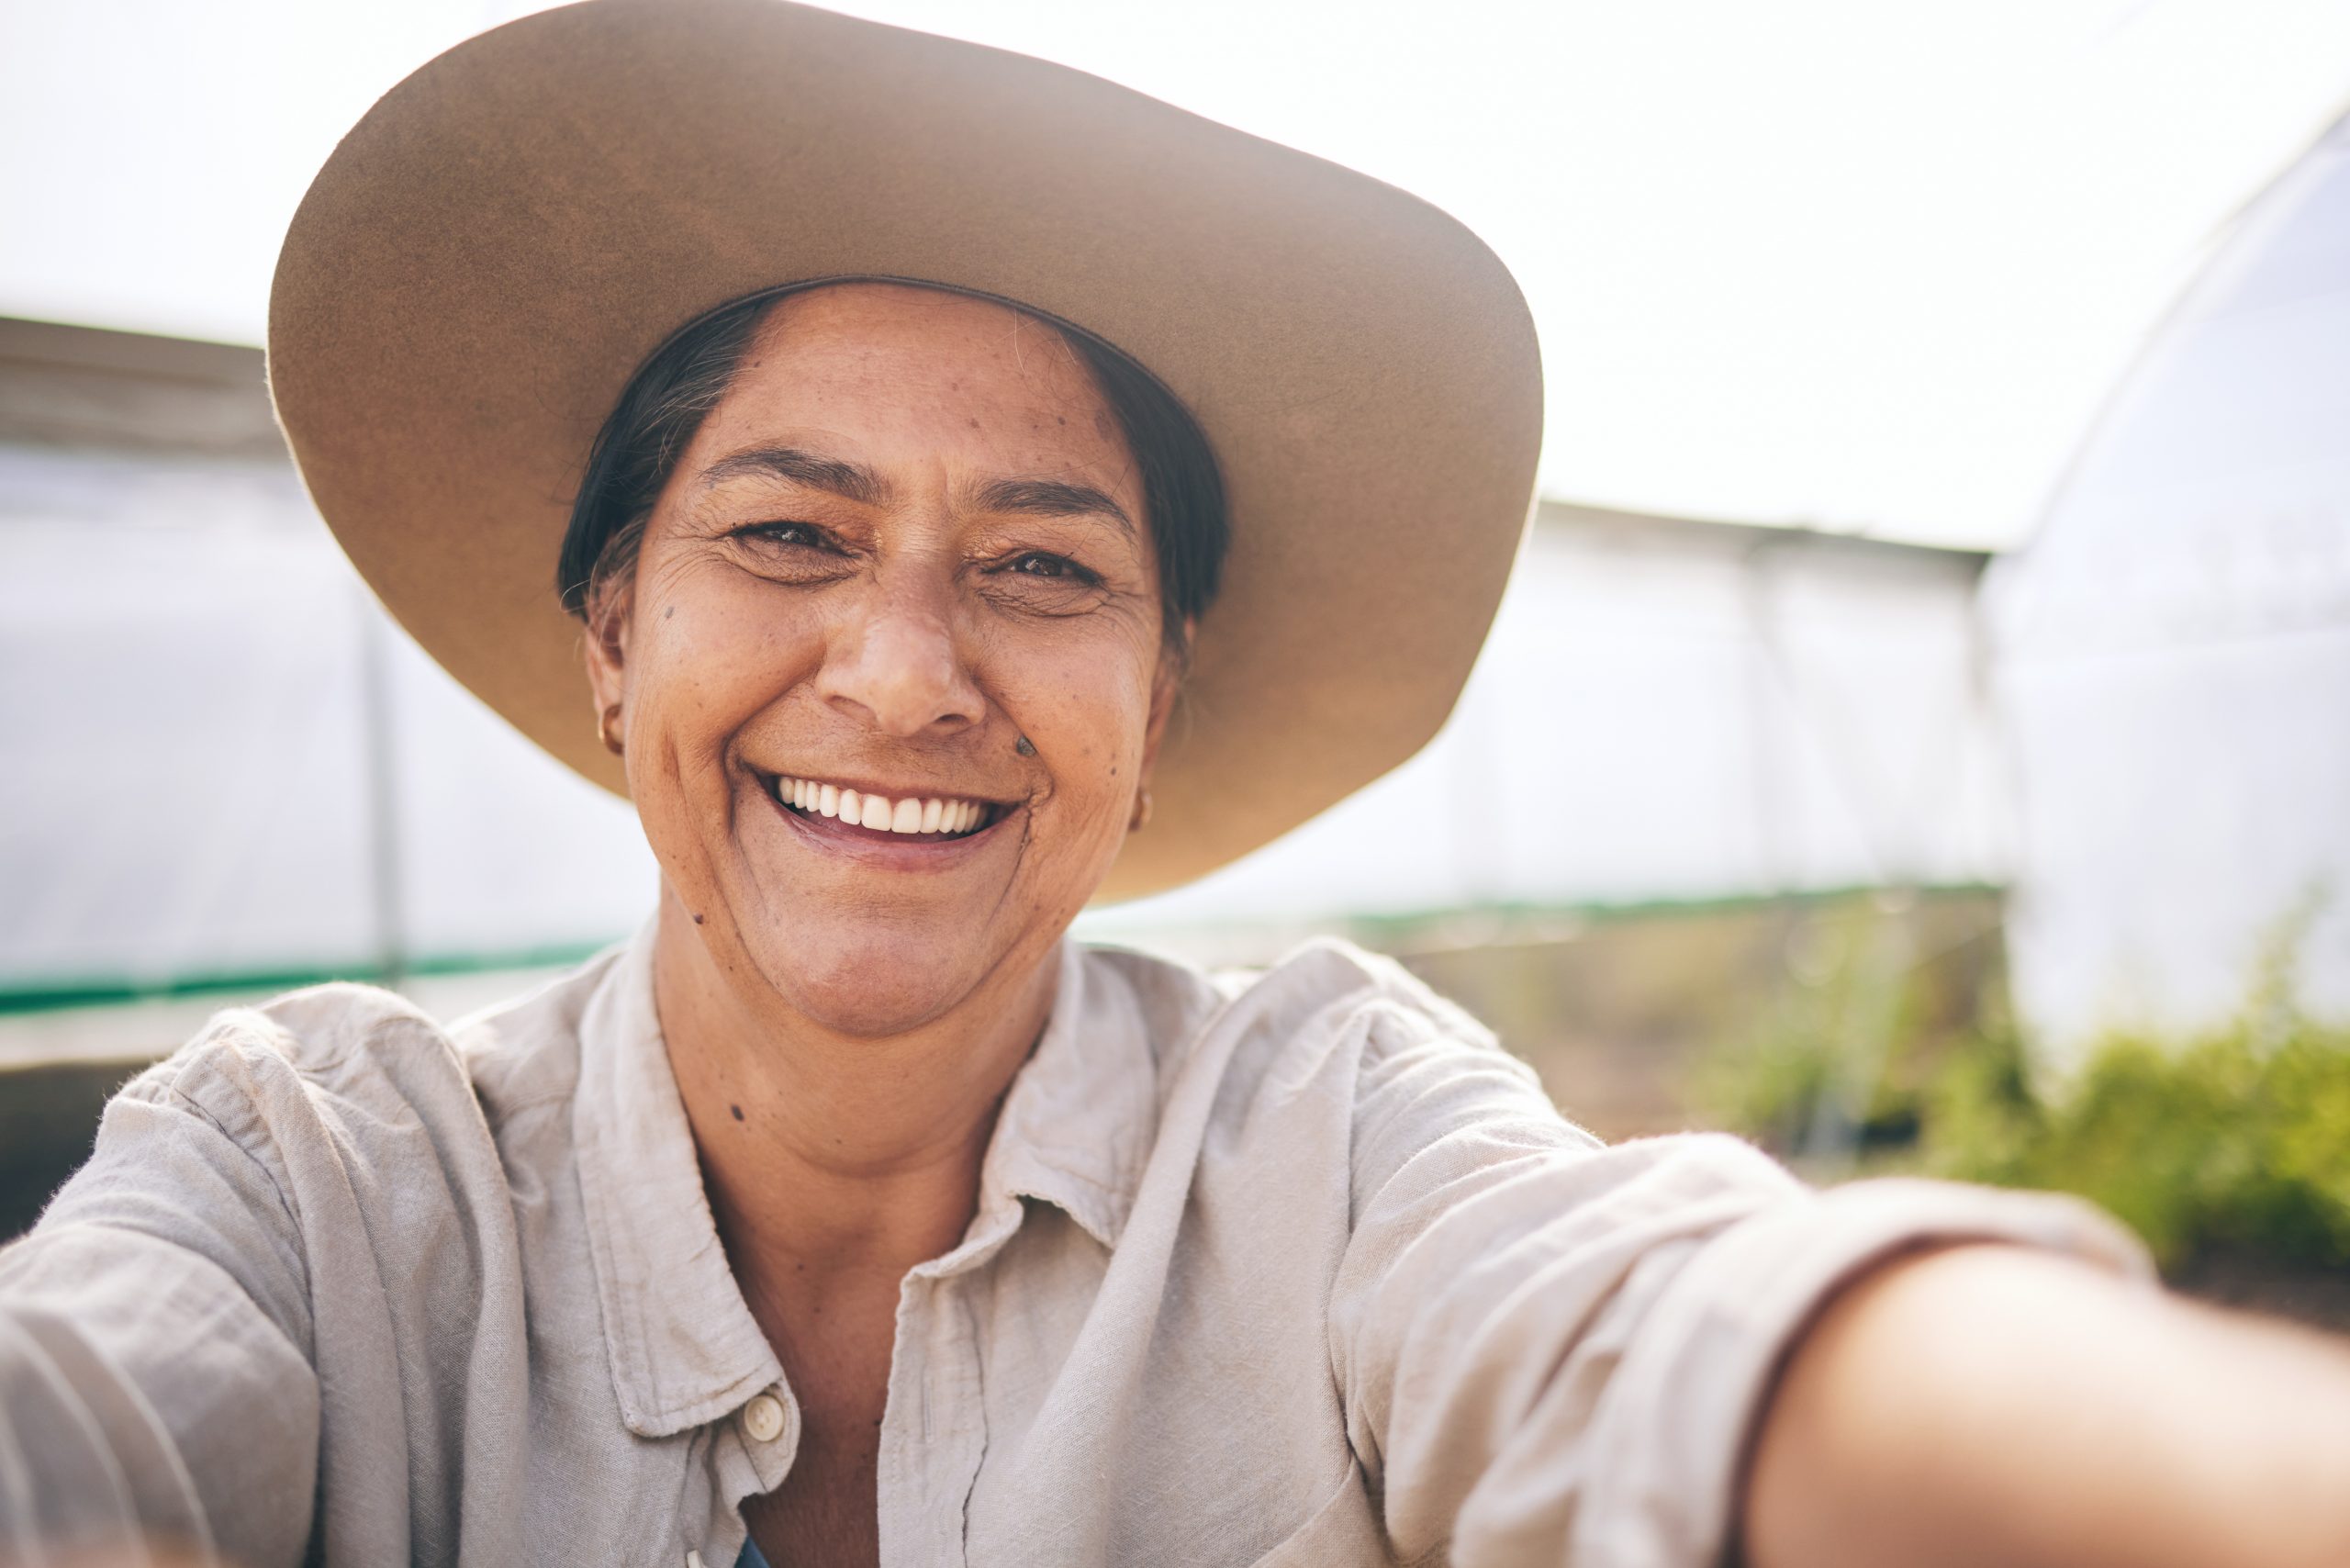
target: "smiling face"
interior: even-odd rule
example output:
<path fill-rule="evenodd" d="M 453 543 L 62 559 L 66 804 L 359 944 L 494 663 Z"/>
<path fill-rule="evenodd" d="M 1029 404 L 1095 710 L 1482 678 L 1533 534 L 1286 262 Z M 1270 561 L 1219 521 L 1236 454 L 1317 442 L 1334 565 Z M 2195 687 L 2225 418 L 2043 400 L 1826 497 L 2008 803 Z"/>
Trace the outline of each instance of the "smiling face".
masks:
<path fill-rule="evenodd" d="M 768 311 L 722 398 L 703 420 L 648 519 L 635 568 L 588 653 L 599 709 L 619 702 L 631 791 L 666 879 L 665 922 L 683 911 L 732 987 L 843 1033 L 873 1037 L 918 1026 L 974 998 L 1025 984 L 1099 884 L 1122 841 L 1174 693 L 1140 480 L 1113 414 L 1058 331 L 1000 305 L 917 287 L 855 283 L 787 295 Z"/>

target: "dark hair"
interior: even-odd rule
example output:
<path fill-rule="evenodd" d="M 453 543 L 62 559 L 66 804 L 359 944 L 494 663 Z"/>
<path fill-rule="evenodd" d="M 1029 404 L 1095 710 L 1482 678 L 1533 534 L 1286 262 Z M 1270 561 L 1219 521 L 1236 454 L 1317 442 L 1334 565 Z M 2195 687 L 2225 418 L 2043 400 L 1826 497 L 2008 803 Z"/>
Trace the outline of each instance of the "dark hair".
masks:
<path fill-rule="evenodd" d="M 676 335 L 645 360 L 624 389 L 596 438 L 573 506 L 557 567 L 557 588 L 564 609 L 586 621 L 608 585 L 631 572 L 654 506 L 702 420 L 723 398 L 766 313 L 779 297 L 769 293 L 730 303 Z M 1203 431 L 1176 398 L 1126 354 L 1085 332 L 1037 317 L 1058 333 L 1086 366 L 1117 422 L 1139 471 L 1147 526 L 1157 557 L 1165 638 L 1181 652 L 1185 622 L 1203 614 L 1215 596 L 1229 536 L 1222 477 Z"/>

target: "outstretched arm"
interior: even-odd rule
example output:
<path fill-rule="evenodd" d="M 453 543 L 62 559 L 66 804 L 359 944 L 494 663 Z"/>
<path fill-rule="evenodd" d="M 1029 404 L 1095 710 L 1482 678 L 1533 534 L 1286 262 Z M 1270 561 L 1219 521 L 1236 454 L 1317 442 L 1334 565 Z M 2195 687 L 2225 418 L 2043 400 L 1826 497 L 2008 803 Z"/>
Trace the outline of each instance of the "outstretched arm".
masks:
<path fill-rule="evenodd" d="M 57 1199 L 35 1232 L 0 1250 L 0 1562 L 140 1562 L 157 1546 L 259 1565 L 298 1562 L 308 1533 L 319 1433 L 317 1381 L 306 1351 L 311 1322 L 302 1252 L 273 1176 L 198 1103 L 169 1087 L 167 1067 L 150 1075 L 109 1106 L 95 1156 Z"/>
<path fill-rule="evenodd" d="M 1742 1509 L 1746 1568 L 1832 1568 L 1885 1564 L 2089 1568 L 2338 1568 L 2350 1563 L 2350 1342 L 2197 1305 L 2058 1257 L 2005 1247 L 1960 1247 L 1885 1264 L 1837 1296 L 1794 1350 L 1760 1425 Z"/>
<path fill-rule="evenodd" d="M 1684 1134 L 1605 1148 L 1563 1124 L 1530 1076 L 1461 1021 L 1397 985 L 1347 1025 L 1360 1031 L 1352 1103 L 1353 1226 L 1333 1281 L 1328 1315 L 1332 1373 L 1347 1410 L 1348 1432 L 1394 1557 L 1446 1559 L 1464 1568 L 1568 1562 L 1658 1568 L 1718 1568 L 1739 1523 L 1740 1473 L 1778 1371 L 1849 1285 L 1938 1246 L 1995 1242 L 2078 1257 L 2081 1270 L 2138 1279 L 2148 1272 L 2140 1248 L 2116 1223 L 2073 1199 L 1902 1180 L 1868 1181 L 1815 1193 L 1750 1146 L 1716 1135 Z"/>

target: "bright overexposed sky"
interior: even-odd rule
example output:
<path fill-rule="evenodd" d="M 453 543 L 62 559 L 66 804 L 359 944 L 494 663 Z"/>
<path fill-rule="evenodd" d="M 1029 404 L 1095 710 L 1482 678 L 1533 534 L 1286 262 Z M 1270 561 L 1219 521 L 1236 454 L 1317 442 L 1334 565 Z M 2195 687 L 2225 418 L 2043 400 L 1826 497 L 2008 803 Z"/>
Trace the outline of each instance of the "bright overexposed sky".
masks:
<path fill-rule="evenodd" d="M 2350 104 L 2349 0 L 850 0 L 839 9 L 1048 56 L 1377 175 L 1444 205 L 1484 236 L 1520 278 L 1543 336 L 1549 408 L 1545 492 L 1605 504 L 1996 546 L 2020 539 L 2100 400 L 2226 219 Z M 480 0 L 14 0 L 0 10 L 0 312 L 258 342 L 277 242 L 311 173 L 374 97 L 437 50 L 530 6 Z"/>

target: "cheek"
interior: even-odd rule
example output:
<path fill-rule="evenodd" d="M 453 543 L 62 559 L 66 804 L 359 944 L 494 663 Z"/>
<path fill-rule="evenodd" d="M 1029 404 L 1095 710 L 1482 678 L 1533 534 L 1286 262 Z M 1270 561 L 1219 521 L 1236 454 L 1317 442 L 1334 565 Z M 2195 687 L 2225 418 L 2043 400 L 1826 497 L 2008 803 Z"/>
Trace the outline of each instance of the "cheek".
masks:
<path fill-rule="evenodd" d="M 1123 823 L 1144 749 L 1154 667 L 1122 650 L 1113 657 L 1098 651 L 1091 655 L 1032 669 L 1018 703 L 1006 705 L 1047 764 L 1056 805 L 1075 814 Z"/>
<path fill-rule="evenodd" d="M 693 772 L 714 762 L 742 727 L 791 689 L 822 658 L 822 636 L 811 618 L 778 615 L 771 594 L 761 595 L 754 585 L 731 583 L 720 573 L 705 579 L 680 581 L 655 601 L 631 656 L 641 710 L 638 719 L 652 730 L 649 739 L 677 758 L 683 771 Z"/>

